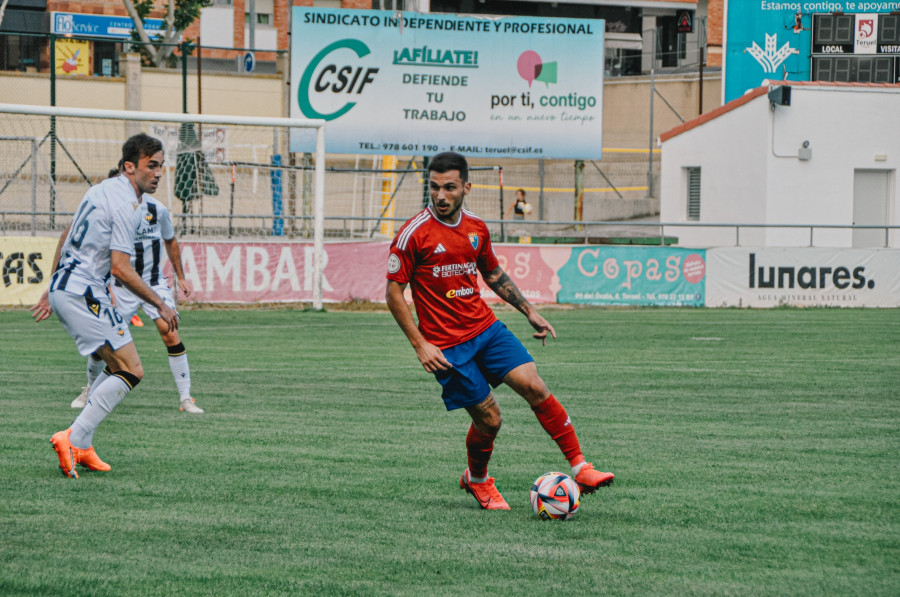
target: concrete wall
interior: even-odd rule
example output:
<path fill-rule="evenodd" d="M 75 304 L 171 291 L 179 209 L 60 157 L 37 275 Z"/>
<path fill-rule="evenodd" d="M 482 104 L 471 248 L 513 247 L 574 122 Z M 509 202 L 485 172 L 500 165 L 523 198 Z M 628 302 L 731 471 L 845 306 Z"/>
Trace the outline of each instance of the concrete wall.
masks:
<path fill-rule="evenodd" d="M 620 148 L 650 148 L 650 77 L 641 77 L 609 78 L 604 84 L 603 147 Z M 700 87 L 698 74 L 670 75 L 654 77 L 654 87 L 675 109 L 684 120 L 691 120 L 700 114 Z M 654 93 L 653 136 L 653 146 L 656 147 L 656 138 L 662 133 L 678 125 L 682 122 L 658 95 Z M 720 106 L 721 88 L 721 78 L 719 72 L 705 74 L 703 84 L 703 113 Z"/>

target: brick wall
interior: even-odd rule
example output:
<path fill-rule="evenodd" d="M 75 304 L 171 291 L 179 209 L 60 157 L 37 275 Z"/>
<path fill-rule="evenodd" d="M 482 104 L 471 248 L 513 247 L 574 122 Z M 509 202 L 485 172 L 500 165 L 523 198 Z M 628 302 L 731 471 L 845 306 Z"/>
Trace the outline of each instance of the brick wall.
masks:
<path fill-rule="evenodd" d="M 724 14 L 724 0 L 709 0 L 708 4 L 707 37 L 707 64 L 711 66 L 722 66 Z"/>

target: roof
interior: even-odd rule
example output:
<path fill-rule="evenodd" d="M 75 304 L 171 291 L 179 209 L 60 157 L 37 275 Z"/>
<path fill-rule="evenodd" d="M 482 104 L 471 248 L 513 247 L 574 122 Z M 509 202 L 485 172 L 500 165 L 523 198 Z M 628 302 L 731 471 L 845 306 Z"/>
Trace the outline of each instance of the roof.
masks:
<path fill-rule="evenodd" d="M 836 87 L 849 88 L 882 88 L 900 91 L 900 84 L 876 83 L 856 83 L 809 81 L 793 81 L 781 80 L 777 81 L 763 81 L 764 85 L 748 91 L 742 96 L 680 125 L 659 135 L 659 145 L 674 137 L 708 122 L 747 103 L 760 96 L 767 94 L 770 87 L 779 86 L 818 87 L 832 88 Z"/>

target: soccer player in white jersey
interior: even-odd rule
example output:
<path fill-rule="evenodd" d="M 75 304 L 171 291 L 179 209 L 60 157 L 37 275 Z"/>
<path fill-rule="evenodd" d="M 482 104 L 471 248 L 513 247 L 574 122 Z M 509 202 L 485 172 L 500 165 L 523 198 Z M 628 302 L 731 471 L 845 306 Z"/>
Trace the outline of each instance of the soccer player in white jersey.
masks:
<path fill-rule="evenodd" d="M 192 288 L 184 275 L 179 247 L 168 209 L 151 196 L 144 195 L 140 208 L 140 223 L 137 230 L 131 262 L 132 266 L 150 288 L 173 310 L 177 307 L 167 279 L 162 273 L 161 251 L 164 247 L 179 284 L 186 298 L 192 294 Z M 191 379 L 186 350 L 177 330 L 170 330 L 153 304 L 143 299 L 117 281 L 113 285 L 116 309 L 124 321 L 131 321 L 140 307 L 154 321 L 169 355 L 169 364 L 179 396 L 180 411 L 193 414 L 203 414 L 203 410 L 197 406 L 191 395 Z M 83 408 L 87 403 L 93 383 L 105 366 L 99 355 L 93 354 L 88 358 L 87 368 L 88 384 L 71 404 L 72 408 Z"/>
<path fill-rule="evenodd" d="M 153 193 L 158 186 L 163 160 L 162 143 L 158 140 L 141 133 L 126 140 L 122 152 L 123 175 L 106 180 L 88 190 L 77 209 L 72 223 L 60 240 L 54 259 L 56 267 L 48 289 L 32 309 L 34 320 L 41 321 L 55 312 L 63 326 L 73 338 L 81 355 L 100 354 L 108 368 L 93 384 L 88 403 L 68 429 L 52 434 L 50 441 L 58 457 L 61 470 L 68 478 L 77 478 L 76 464 L 80 464 L 92 470 L 110 470 L 110 466 L 99 458 L 92 444 L 96 428 L 143 377 L 143 367 L 127 326 L 112 304 L 107 288 L 112 276 L 144 300 L 154 305 L 170 331 L 178 328 L 178 314 L 143 281 L 131 264 L 141 202 L 145 193 Z"/>

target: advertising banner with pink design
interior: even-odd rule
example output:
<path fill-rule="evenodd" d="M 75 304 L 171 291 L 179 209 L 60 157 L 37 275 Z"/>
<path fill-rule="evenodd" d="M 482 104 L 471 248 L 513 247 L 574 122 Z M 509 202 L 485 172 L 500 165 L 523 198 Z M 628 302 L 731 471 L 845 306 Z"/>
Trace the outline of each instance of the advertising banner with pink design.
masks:
<path fill-rule="evenodd" d="M 185 276 L 195 290 L 195 300 L 202 302 L 228 302 L 243 303 L 266 302 L 312 302 L 313 243 L 269 242 L 184 242 L 180 243 Z M 340 302 L 353 300 L 384 301 L 386 264 L 390 242 L 330 243 L 325 245 L 323 276 L 323 301 Z M 166 263 L 164 272 L 172 280 L 171 264 Z"/>
<path fill-rule="evenodd" d="M 502 266 L 530 302 L 606 305 L 682 305 L 703 306 L 705 298 L 706 259 L 704 250 L 658 247 L 495 245 L 494 250 Z M 201 302 L 307 302 L 312 300 L 313 244 L 290 242 L 186 242 L 180 243 L 185 276 L 194 287 L 195 299 Z M 325 244 L 323 298 L 327 302 L 360 300 L 383 303 L 389 242 L 338 242 Z M 489 303 L 501 302 L 499 298 L 482 283 L 481 294 Z M 166 264 L 166 273 L 171 278 L 171 266 Z"/>

